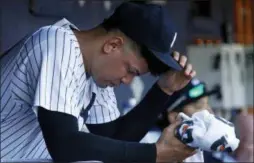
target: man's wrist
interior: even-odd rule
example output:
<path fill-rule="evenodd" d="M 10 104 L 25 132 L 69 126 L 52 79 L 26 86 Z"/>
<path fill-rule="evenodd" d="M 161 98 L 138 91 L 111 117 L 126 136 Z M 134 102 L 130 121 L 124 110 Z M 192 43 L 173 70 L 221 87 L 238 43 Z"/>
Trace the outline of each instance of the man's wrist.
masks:
<path fill-rule="evenodd" d="M 160 83 L 160 80 L 158 80 L 157 83 L 158 87 L 165 93 L 170 96 L 171 95 L 175 92 L 173 91 L 167 87 L 163 87 L 162 85 L 164 85 Z"/>
<path fill-rule="evenodd" d="M 162 87 L 163 86 L 159 86 L 161 85 L 157 82 L 158 87 L 165 93 L 170 96 L 175 92 L 173 91 L 170 90 L 170 89 Z"/>
<path fill-rule="evenodd" d="M 155 145 L 156 147 L 156 161 L 157 163 L 162 162 L 163 162 L 163 160 L 162 157 L 163 159 L 162 154 L 162 148 L 164 147 L 160 146 L 162 145 L 157 142 Z"/>
<path fill-rule="evenodd" d="M 160 152 L 159 148 L 160 150 L 158 143 L 155 144 L 156 148 L 156 162 L 160 162 Z"/>
<path fill-rule="evenodd" d="M 165 93 L 170 96 L 175 92 L 170 90 L 166 88 L 164 88 L 159 86 L 161 90 Z"/>

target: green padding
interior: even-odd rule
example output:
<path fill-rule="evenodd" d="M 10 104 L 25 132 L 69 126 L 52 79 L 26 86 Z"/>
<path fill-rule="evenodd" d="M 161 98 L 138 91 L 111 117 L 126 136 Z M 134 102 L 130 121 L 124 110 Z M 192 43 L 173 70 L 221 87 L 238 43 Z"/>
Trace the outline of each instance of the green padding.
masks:
<path fill-rule="evenodd" d="M 199 85 L 193 88 L 189 91 L 189 97 L 194 98 L 201 96 L 203 93 L 204 95 L 204 85 L 202 84 Z"/>

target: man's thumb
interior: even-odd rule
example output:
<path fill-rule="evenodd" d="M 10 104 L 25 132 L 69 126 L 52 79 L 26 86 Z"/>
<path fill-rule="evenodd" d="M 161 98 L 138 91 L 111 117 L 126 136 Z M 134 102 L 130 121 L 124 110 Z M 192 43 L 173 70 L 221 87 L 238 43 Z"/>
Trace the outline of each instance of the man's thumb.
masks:
<path fill-rule="evenodd" d="M 182 122 L 182 120 L 180 119 L 178 119 L 175 121 L 176 122 L 170 125 L 174 128 L 175 128 L 181 124 Z"/>

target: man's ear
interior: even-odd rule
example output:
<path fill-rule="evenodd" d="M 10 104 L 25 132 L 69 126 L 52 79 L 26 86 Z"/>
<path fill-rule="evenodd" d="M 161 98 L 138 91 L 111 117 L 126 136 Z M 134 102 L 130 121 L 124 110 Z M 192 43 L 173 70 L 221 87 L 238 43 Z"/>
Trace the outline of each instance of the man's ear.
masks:
<path fill-rule="evenodd" d="M 107 54 L 112 54 L 121 50 L 122 46 L 123 48 L 124 41 L 122 37 L 113 37 L 109 39 L 104 43 L 103 48 L 103 52 Z"/>
<path fill-rule="evenodd" d="M 178 113 L 173 111 L 170 111 L 168 114 L 168 119 L 170 123 L 174 123 L 176 121 Z"/>

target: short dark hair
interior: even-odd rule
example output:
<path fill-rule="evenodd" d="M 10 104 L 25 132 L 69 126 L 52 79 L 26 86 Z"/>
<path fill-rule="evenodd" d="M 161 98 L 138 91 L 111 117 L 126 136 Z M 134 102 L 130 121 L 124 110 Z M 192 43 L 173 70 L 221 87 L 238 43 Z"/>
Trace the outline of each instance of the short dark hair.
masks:
<path fill-rule="evenodd" d="M 155 55 L 150 52 L 147 48 L 142 45 L 137 44 L 141 47 L 140 48 L 141 54 L 142 56 L 146 61 L 148 65 L 148 68 L 150 72 L 153 76 L 158 76 L 164 73 L 170 69 L 168 66 L 158 59 L 157 59 Z M 106 19 L 102 22 L 100 26 L 103 28 L 108 32 L 113 30 L 117 29 L 121 30 L 118 27 L 118 23 L 116 19 L 115 20 L 113 16 L 110 16 L 110 17 Z"/>

